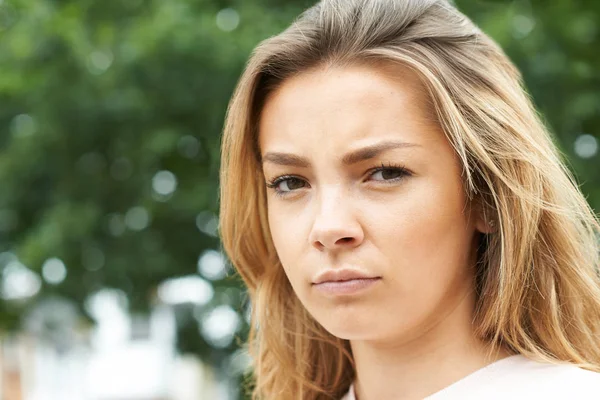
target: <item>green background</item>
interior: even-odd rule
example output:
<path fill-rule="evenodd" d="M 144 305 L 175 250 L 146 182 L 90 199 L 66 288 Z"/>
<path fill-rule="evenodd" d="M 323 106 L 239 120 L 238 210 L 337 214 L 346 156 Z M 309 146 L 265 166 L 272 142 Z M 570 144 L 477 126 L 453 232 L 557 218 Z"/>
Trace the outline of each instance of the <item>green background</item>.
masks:
<path fill-rule="evenodd" d="M 93 322 L 83 305 L 90 294 L 102 288 L 118 288 L 126 295 L 131 313 L 145 313 L 156 301 L 156 286 L 166 279 L 198 273 L 198 259 L 207 249 L 219 250 L 216 227 L 220 135 L 228 99 L 252 48 L 261 40 L 284 29 L 301 10 L 313 2 L 262 0 L 0 0 L 0 270 L 15 258 L 40 277 L 45 259 L 60 258 L 68 270 L 65 281 L 56 285 L 44 282 L 36 296 L 21 300 L 0 299 L 0 330 L 11 333 L 22 329 L 22 318 L 33 307 L 51 296 L 70 300 L 81 311 L 83 326 Z M 577 176 L 592 207 L 600 211 L 600 157 L 594 152 L 600 133 L 600 1 L 582 0 L 481 1 L 461 0 L 455 4 L 503 47 L 522 73 L 530 93 Z M 242 312 L 245 299 L 237 278 L 231 277 L 210 282 L 216 290 L 213 300 L 199 310 L 184 306 L 177 308 L 179 350 L 196 354 L 227 374 L 228 356 L 238 348 L 235 341 L 226 347 L 212 345 L 199 332 L 200 315 L 224 303 Z M 176 190 L 170 195 L 158 195 L 152 186 L 160 178 L 172 185 L 176 177 Z M 246 325 L 237 333 L 244 338 Z"/>

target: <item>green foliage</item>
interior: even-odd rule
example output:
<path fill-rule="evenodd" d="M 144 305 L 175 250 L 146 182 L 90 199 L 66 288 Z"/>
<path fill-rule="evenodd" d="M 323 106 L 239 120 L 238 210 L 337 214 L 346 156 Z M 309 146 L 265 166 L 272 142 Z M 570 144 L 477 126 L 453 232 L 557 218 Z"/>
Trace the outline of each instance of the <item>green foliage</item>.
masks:
<path fill-rule="evenodd" d="M 143 0 L 0 0 L 0 237 L 0 251 L 13 251 L 28 268 L 39 273 L 46 258 L 59 257 L 69 270 L 66 280 L 58 285 L 44 284 L 39 295 L 25 302 L 0 301 L 0 325 L 4 330 L 19 329 L 19 316 L 45 294 L 54 293 L 73 300 L 81 307 L 88 295 L 105 286 L 124 290 L 134 311 L 148 310 L 158 283 L 168 278 L 197 273 L 197 259 L 206 250 L 220 247 L 213 228 L 209 226 L 218 206 L 218 151 L 226 104 L 251 49 L 261 40 L 283 29 L 310 1 Z M 599 44 L 600 2 L 567 0 L 543 1 L 484 1 L 456 0 L 457 6 L 500 43 L 521 70 L 532 95 L 580 179 L 592 205 L 600 210 L 600 172 L 598 155 L 585 159 L 575 155 L 574 142 L 582 133 L 598 137 L 600 130 L 600 59 Z M 200 354 L 217 366 L 237 347 L 212 348 L 199 334 L 191 312 L 183 310 L 180 316 L 180 349 Z M 239 288 L 239 282 L 229 278 L 214 283 L 217 294 L 211 304 L 228 301 L 236 309 L 241 307 L 242 295 L 221 296 L 226 290 Z M 159 195 L 153 188 L 153 180 L 160 171 L 170 171 L 177 179 L 177 189 L 170 195 Z M 223 30 L 216 25 L 217 12 L 229 6 L 240 15 L 239 25 L 229 32 L 226 21 Z"/>
<path fill-rule="evenodd" d="M 600 164 L 598 152 L 590 158 L 586 155 L 594 146 L 594 140 L 587 135 L 593 136 L 597 147 L 600 139 L 600 25 L 600 2 L 589 0 L 558 0 L 550 2 L 539 0 L 505 1 L 486 1 L 456 0 L 457 7 L 470 17 L 498 42 L 520 70 L 533 100 L 556 139 L 568 163 L 576 174 L 589 201 L 596 212 L 600 212 Z"/>

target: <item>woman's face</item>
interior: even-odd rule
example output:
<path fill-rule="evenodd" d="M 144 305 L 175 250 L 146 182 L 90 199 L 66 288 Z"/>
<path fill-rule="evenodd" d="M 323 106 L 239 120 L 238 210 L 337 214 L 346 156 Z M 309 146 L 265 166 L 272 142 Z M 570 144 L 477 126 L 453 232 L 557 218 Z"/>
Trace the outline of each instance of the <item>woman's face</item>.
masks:
<path fill-rule="evenodd" d="M 461 167 L 453 149 L 427 109 L 425 90 L 414 73 L 401 69 L 354 66 L 311 70 L 285 81 L 266 101 L 259 126 L 259 138 L 264 174 L 267 185 L 269 227 L 279 259 L 298 298 L 315 319 L 334 335 L 349 340 L 413 339 L 445 320 L 454 318 L 469 324 L 473 306 L 473 268 L 475 261 L 476 231 L 481 224 L 466 199 L 461 178 Z"/>

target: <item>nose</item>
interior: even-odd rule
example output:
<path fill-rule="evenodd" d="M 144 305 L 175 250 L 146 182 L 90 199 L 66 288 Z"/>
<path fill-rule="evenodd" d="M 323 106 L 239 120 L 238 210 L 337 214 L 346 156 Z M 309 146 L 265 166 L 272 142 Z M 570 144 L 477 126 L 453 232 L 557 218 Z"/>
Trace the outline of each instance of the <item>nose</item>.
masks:
<path fill-rule="evenodd" d="M 311 243 L 318 251 L 332 250 L 357 247 L 364 241 L 364 232 L 355 212 L 351 206 L 349 197 L 339 191 L 336 193 L 323 194 L 319 199 L 313 225 L 309 237 Z"/>

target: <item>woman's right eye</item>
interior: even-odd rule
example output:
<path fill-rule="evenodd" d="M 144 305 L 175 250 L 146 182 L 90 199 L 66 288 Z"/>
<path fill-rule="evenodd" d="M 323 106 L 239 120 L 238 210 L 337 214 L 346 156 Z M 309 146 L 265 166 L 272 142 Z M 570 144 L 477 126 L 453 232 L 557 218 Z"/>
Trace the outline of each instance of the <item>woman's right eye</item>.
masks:
<path fill-rule="evenodd" d="M 288 176 L 284 176 L 275 179 L 267 184 L 268 187 L 275 190 L 275 192 L 279 194 L 283 194 L 291 192 L 295 190 L 301 189 L 307 186 L 306 182 L 300 178 Z"/>

